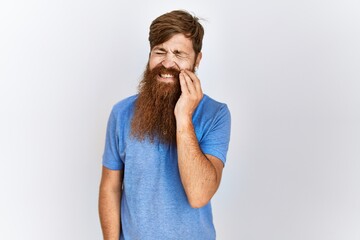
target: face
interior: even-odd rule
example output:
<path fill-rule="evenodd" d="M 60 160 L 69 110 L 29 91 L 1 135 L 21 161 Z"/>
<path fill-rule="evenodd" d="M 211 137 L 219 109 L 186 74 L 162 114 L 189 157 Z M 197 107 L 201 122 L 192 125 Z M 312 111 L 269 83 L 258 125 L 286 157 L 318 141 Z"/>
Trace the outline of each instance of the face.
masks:
<path fill-rule="evenodd" d="M 174 113 L 175 106 L 181 94 L 181 89 L 179 79 L 179 74 L 181 70 L 186 69 L 193 71 L 196 65 L 197 67 L 201 59 L 201 53 L 199 53 L 195 60 L 195 52 L 192 46 L 192 41 L 187 38 L 182 34 L 177 34 L 165 42 L 154 47 L 151 51 L 149 61 L 145 71 L 144 76 L 139 86 L 139 94 L 136 103 L 134 115 L 132 121 L 132 135 L 139 140 L 143 140 L 148 136 L 152 142 L 156 137 L 163 143 L 175 144 L 176 140 L 176 121 Z"/>
<path fill-rule="evenodd" d="M 195 51 L 193 50 L 192 41 L 184 36 L 183 34 L 176 34 L 171 38 L 167 41 L 154 47 L 153 48 L 150 53 L 149 64 L 149 69 L 152 70 L 156 67 L 162 66 L 166 69 L 175 69 L 178 71 L 185 69 L 193 71 L 195 66 L 196 68 L 199 64 L 201 59 L 201 53 L 199 53 L 195 60 Z M 171 83 L 177 80 L 179 76 L 174 76 L 174 71 L 164 71 L 157 75 L 157 81 L 168 83 Z"/>

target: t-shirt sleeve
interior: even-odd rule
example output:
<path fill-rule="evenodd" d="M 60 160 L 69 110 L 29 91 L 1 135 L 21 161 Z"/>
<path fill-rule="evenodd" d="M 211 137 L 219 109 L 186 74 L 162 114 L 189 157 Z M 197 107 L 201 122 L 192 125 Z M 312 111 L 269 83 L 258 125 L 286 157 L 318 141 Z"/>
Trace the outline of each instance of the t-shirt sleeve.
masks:
<path fill-rule="evenodd" d="M 213 122 L 210 130 L 204 138 L 200 143 L 200 146 L 204 154 L 209 154 L 218 158 L 225 164 L 230 138 L 231 121 L 231 117 L 230 112 L 226 104 L 224 104 L 219 110 L 216 115 Z"/>
<path fill-rule="evenodd" d="M 119 170 L 123 169 L 124 166 L 123 162 L 120 157 L 119 145 L 118 128 L 117 120 L 115 115 L 114 110 L 113 110 L 110 115 L 109 119 L 108 119 L 106 135 L 105 146 L 102 161 L 103 166 L 112 170 Z"/>

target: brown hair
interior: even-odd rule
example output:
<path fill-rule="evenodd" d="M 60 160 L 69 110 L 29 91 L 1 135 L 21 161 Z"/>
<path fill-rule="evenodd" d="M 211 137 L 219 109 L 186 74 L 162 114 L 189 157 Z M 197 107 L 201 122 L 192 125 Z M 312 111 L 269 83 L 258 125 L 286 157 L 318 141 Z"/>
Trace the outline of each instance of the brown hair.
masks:
<path fill-rule="evenodd" d="M 180 33 L 184 34 L 186 37 L 192 40 L 194 50 L 196 55 L 201 52 L 202 46 L 202 41 L 204 34 L 204 30 L 203 26 L 199 22 L 199 18 L 196 17 L 185 11 L 181 10 L 176 10 L 171 12 L 163 14 L 154 20 L 150 26 L 149 37 L 150 47 L 151 49 L 155 46 L 165 42 L 169 40 L 173 35 Z"/>

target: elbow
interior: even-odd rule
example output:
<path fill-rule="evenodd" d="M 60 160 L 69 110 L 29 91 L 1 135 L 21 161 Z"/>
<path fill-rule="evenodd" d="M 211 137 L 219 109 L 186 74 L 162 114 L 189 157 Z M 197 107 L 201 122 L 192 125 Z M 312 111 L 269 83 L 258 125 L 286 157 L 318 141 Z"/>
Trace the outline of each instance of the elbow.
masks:
<path fill-rule="evenodd" d="M 190 206 L 193 208 L 198 209 L 196 208 L 201 208 L 205 206 L 209 203 L 211 198 L 207 197 L 202 197 L 198 196 L 200 197 L 188 197 L 188 201 Z"/>
<path fill-rule="evenodd" d="M 210 201 L 214 195 L 216 191 L 217 187 L 216 188 L 206 189 L 202 187 L 202 188 L 190 191 L 186 191 L 185 190 L 189 205 L 193 208 L 201 208 L 207 205 Z"/>
<path fill-rule="evenodd" d="M 200 202 L 198 203 L 194 202 L 190 202 L 190 206 L 195 209 L 198 209 L 203 207 L 207 205 L 207 203 L 205 203 L 205 204 Z"/>

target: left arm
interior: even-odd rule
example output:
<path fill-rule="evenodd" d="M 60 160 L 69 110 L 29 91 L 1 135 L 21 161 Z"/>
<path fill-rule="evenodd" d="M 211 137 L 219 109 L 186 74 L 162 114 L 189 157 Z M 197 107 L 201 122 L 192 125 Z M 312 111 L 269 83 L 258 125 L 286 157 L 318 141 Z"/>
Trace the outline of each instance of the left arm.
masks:
<path fill-rule="evenodd" d="M 223 164 L 221 160 L 211 155 L 202 153 L 198 141 L 196 137 L 192 120 L 192 115 L 203 96 L 199 80 L 195 74 L 186 70 L 180 74 L 180 81 L 182 94 L 177 103 L 175 109 L 175 113 L 177 128 L 177 134 L 176 138 L 177 142 L 178 160 L 179 169 L 181 180 L 191 207 L 198 208 L 205 206 L 210 200 L 217 190 L 219 186 L 222 174 Z"/>

